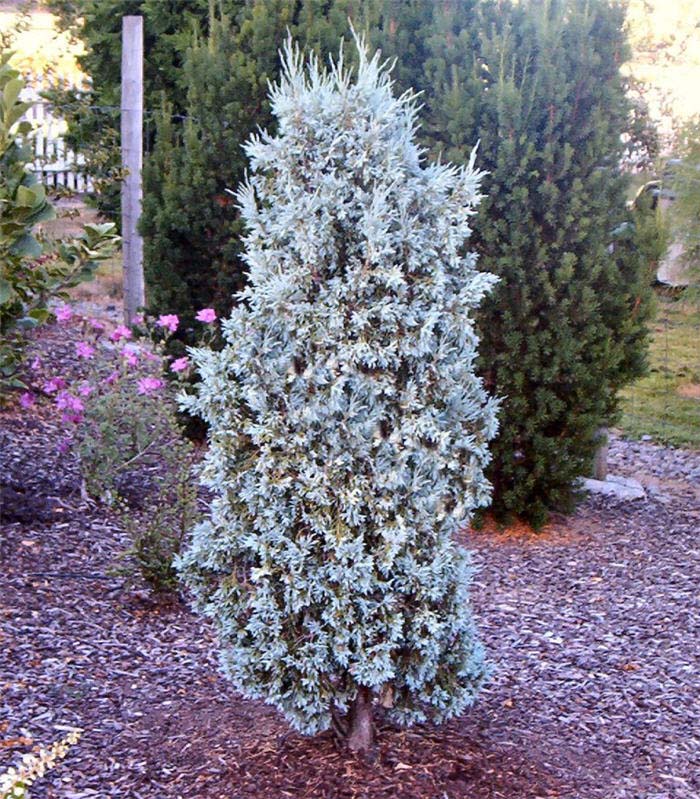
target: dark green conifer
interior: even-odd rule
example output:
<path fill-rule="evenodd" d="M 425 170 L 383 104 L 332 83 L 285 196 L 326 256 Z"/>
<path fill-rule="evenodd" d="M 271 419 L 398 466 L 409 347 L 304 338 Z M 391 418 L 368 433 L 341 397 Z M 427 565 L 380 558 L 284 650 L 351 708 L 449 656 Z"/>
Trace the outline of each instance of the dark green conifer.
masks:
<path fill-rule="evenodd" d="M 278 48 L 289 30 L 300 43 L 324 57 L 336 48 L 342 33 L 349 35 L 348 19 L 353 9 L 350 0 L 337 0 L 331 3 L 314 0 L 252 0 L 235 20 L 214 14 L 208 24 L 208 37 L 197 37 L 185 58 L 184 73 L 187 95 L 186 118 L 172 118 L 174 107 L 166 104 L 159 120 L 155 147 L 146 166 L 144 211 L 142 227 L 145 238 L 145 264 L 149 307 L 156 312 L 176 312 L 188 319 L 197 308 L 214 306 L 221 314 L 230 310 L 233 294 L 244 286 L 245 276 L 240 253 L 241 221 L 231 193 L 243 180 L 247 161 L 242 145 L 257 128 L 272 128 L 267 95 L 269 82 L 278 79 L 280 66 Z M 373 18 L 373 3 L 367 3 L 359 10 L 358 28 Z"/>
<path fill-rule="evenodd" d="M 483 184 L 486 196 L 475 224 L 475 242 L 483 270 L 499 275 L 502 280 L 481 311 L 482 371 L 491 390 L 504 398 L 490 476 L 494 483 L 494 510 L 501 519 L 517 514 L 539 526 L 551 509 L 568 510 L 573 504 L 577 477 L 589 473 L 599 426 L 615 420 L 618 389 L 643 371 L 649 300 L 646 274 L 625 205 L 625 179 L 620 170 L 621 134 L 627 129 L 630 111 L 620 67 L 627 56 L 621 7 L 611 0 L 534 0 L 530 2 L 449 0 L 432 6 L 421 30 L 425 45 L 422 75 L 411 79 L 426 92 L 424 141 L 431 154 L 462 162 L 479 139 L 479 166 L 490 173 Z M 401 19 L 410 27 L 422 6 L 406 5 L 383 33 L 389 43 L 401 40 Z"/>
<path fill-rule="evenodd" d="M 240 48 L 237 32 L 228 18 L 211 19 L 207 37 L 197 36 L 186 56 L 184 71 L 187 87 L 187 116 L 173 115 L 173 105 L 165 103 L 158 122 L 155 148 L 146 162 L 144 208 L 142 225 L 145 241 L 144 255 L 149 308 L 158 312 L 175 312 L 190 318 L 199 307 L 213 307 L 221 312 L 230 309 L 231 295 L 244 285 L 239 243 L 241 226 L 231 193 L 243 178 L 246 162 L 241 144 L 257 124 L 265 121 L 267 110 L 260 100 L 266 91 L 267 65 L 251 60 Z"/>

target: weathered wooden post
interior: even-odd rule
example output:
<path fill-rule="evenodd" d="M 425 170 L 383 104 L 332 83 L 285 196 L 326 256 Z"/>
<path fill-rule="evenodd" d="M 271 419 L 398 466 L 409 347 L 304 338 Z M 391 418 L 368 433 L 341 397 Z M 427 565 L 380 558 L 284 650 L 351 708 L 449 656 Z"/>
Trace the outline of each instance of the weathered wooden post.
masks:
<path fill-rule="evenodd" d="M 593 477 L 595 480 L 604 481 L 607 479 L 608 467 L 607 463 L 609 446 L 608 431 L 608 427 L 600 427 L 596 434 L 596 438 L 598 446 L 595 455 L 593 467 Z"/>
<path fill-rule="evenodd" d="M 123 266 L 124 282 L 124 317 L 127 324 L 131 323 L 139 308 L 145 306 L 145 293 L 143 271 L 143 240 L 138 231 L 138 224 L 141 214 L 142 203 L 143 129 L 143 18 L 139 16 L 124 16 L 122 34 L 121 139 L 122 157 L 122 167 L 125 173 L 121 191 L 122 209 Z"/>

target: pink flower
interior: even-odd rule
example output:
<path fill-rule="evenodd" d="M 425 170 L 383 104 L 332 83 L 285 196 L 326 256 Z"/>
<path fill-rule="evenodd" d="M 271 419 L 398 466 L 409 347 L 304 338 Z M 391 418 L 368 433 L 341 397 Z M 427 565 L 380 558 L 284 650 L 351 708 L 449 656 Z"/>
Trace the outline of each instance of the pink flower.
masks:
<path fill-rule="evenodd" d="M 60 390 L 66 388 L 67 382 L 61 377 L 54 377 L 44 383 L 43 388 L 46 393 L 50 394 Z"/>
<path fill-rule="evenodd" d="M 94 318 L 90 318 L 89 322 L 93 330 L 100 332 L 105 330 L 105 325 L 99 320 Z"/>
<path fill-rule="evenodd" d="M 60 454 L 65 454 L 71 449 L 72 443 L 72 439 L 68 438 L 64 438 L 57 444 L 57 449 Z"/>
<path fill-rule="evenodd" d="M 211 323 L 215 321 L 217 317 L 215 310 L 211 308 L 204 308 L 199 311 L 196 315 L 196 320 L 205 323 Z"/>
<path fill-rule="evenodd" d="M 95 350 L 91 345 L 86 342 L 80 342 L 76 344 L 76 352 L 79 357 L 87 359 L 91 359 L 93 357 Z"/>
<path fill-rule="evenodd" d="M 66 412 L 62 415 L 61 419 L 63 424 L 71 423 L 74 424 L 79 424 L 83 421 L 83 417 L 81 413 Z"/>
<path fill-rule="evenodd" d="M 146 350 L 142 353 L 144 358 L 150 361 L 155 362 L 161 362 L 161 357 L 152 352 Z"/>
<path fill-rule="evenodd" d="M 126 360 L 129 366 L 136 366 L 138 363 L 138 357 L 139 351 L 136 347 L 132 346 L 125 346 L 122 352 L 122 355 Z"/>
<path fill-rule="evenodd" d="M 164 387 L 164 381 L 158 378 L 148 377 L 138 380 L 138 394 L 148 395 L 158 391 Z"/>
<path fill-rule="evenodd" d="M 189 359 L 186 357 L 182 357 L 177 359 L 171 364 L 170 369 L 173 372 L 181 372 L 186 370 L 189 366 Z"/>
<path fill-rule="evenodd" d="M 35 402 L 35 396 L 30 392 L 24 392 L 20 397 L 20 403 L 21 407 L 27 409 L 31 407 Z"/>
<path fill-rule="evenodd" d="M 79 387 L 78 392 L 81 396 L 87 397 L 94 391 L 94 387 L 89 384 L 84 384 Z"/>
<path fill-rule="evenodd" d="M 158 319 L 156 323 L 157 327 L 166 328 L 172 333 L 176 331 L 179 325 L 179 319 L 177 315 L 172 314 L 170 315 L 161 315 Z"/>
<path fill-rule="evenodd" d="M 145 318 L 143 314 L 136 314 L 131 322 L 135 325 L 140 325 L 144 324 L 145 320 Z"/>
<path fill-rule="evenodd" d="M 56 401 L 56 405 L 59 409 L 73 411 L 80 414 L 84 409 L 84 403 L 78 398 L 65 391 L 61 391 L 57 396 Z"/>
<path fill-rule="evenodd" d="M 119 372 L 115 370 L 108 377 L 104 378 L 102 382 L 108 385 L 113 385 L 118 380 L 120 376 Z"/>
<path fill-rule="evenodd" d="M 124 325 L 119 325 L 112 333 L 109 337 L 111 341 L 117 342 L 122 339 L 130 339 L 132 336 L 132 332 L 129 328 Z"/>
<path fill-rule="evenodd" d="M 30 365 L 30 369 L 33 371 L 38 371 L 42 364 L 41 360 L 38 355 L 31 361 Z"/>
<path fill-rule="evenodd" d="M 56 308 L 54 313 L 58 322 L 65 322 L 71 319 L 73 312 L 71 307 L 65 304 Z"/>

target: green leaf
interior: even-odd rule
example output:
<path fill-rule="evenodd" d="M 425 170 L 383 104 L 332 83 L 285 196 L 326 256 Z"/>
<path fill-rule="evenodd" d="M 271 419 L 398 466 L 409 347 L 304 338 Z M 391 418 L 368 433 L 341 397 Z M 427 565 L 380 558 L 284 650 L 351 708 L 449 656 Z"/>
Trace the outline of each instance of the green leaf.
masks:
<path fill-rule="evenodd" d="M 45 221 L 55 219 L 56 217 L 56 212 L 53 206 L 48 203 L 46 203 L 43 207 L 37 214 L 32 217 L 32 223 L 35 224 Z"/>
<path fill-rule="evenodd" d="M 23 208 L 33 208 L 41 203 L 44 200 L 39 191 L 32 187 L 32 188 L 22 185 L 17 188 L 16 201 L 17 205 Z"/>
<path fill-rule="evenodd" d="M 34 258 L 39 257 L 43 251 L 42 247 L 36 239 L 31 234 L 26 234 L 17 240 L 10 250 L 11 253 L 18 256 Z"/>
<path fill-rule="evenodd" d="M 24 85 L 24 80 L 17 78 L 9 81 L 5 86 L 3 92 L 3 102 L 6 109 L 10 109 L 17 101 L 20 93 Z"/>
<path fill-rule="evenodd" d="M 16 377 L 11 377 L 9 378 L 4 378 L 3 382 L 5 387 L 13 389 L 27 389 L 28 387 L 20 378 Z"/>
<path fill-rule="evenodd" d="M 46 322 L 50 315 L 49 309 L 44 308 L 36 308 L 29 312 L 28 316 L 33 319 L 39 324 Z"/>
<path fill-rule="evenodd" d="M 5 304 L 9 300 L 13 298 L 15 293 L 13 288 L 11 284 L 5 278 L 0 278 L 0 305 Z"/>
<path fill-rule="evenodd" d="M 85 231 L 97 235 L 95 236 L 104 237 L 110 235 L 114 235 L 116 230 L 116 224 L 109 222 L 105 223 L 86 223 L 84 226 Z"/>
<path fill-rule="evenodd" d="M 20 120 L 25 113 L 32 107 L 33 103 L 26 102 L 22 102 L 16 104 L 12 109 L 7 112 L 5 119 L 5 123 L 8 128 Z"/>

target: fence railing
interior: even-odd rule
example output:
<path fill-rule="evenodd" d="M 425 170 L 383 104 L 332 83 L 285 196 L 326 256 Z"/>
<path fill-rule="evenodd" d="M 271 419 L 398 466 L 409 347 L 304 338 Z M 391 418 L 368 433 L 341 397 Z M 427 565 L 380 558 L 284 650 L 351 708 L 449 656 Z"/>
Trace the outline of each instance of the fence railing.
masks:
<path fill-rule="evenodd" d="M 22 100 L 33 103 L 24 116 L 34 127 L 33 143 L 34 147 L 34 157 L 32 168 L 37 177 L 49 188 L 57 189 L 64 188 L 77 193 L 92 192 L 94 188 L 92 181 L 85 171 L 85 159 L 83 155 L 75 152 L 66 145 L 65 138 L 67 127 L 66 122 L 52 113 L 52 106 L 42 98 L 38 90 L 32 87 L 26 87 L 21 94 Z"/>

